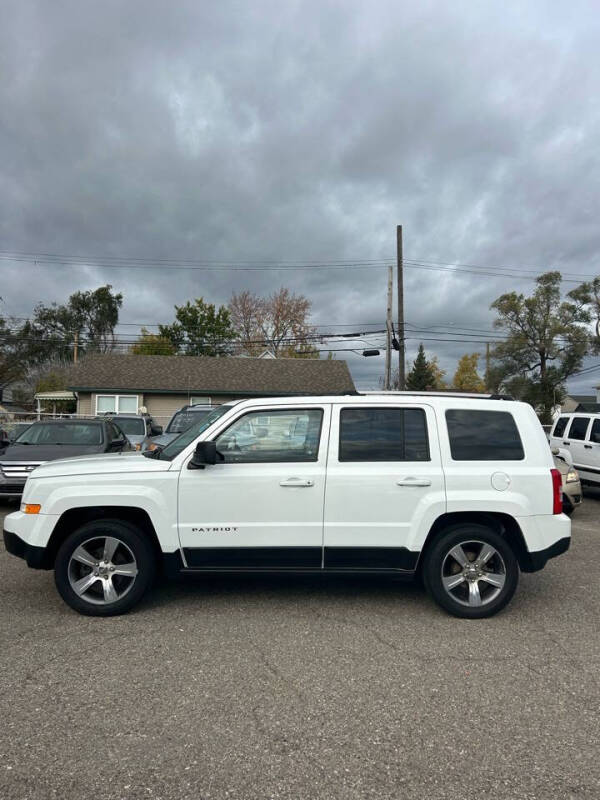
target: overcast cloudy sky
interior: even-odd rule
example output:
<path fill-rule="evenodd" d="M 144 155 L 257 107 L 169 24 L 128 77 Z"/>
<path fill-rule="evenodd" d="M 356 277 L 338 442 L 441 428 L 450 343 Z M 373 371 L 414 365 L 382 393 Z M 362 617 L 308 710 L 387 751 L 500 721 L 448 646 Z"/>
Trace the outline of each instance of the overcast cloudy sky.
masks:
<path fill-rule="evenodd" d="M 3 0 L 0 17 L 0 250 L 181 260 L 314 262 L 395 259 L 395 224 L 403 223 L 405 256 L 416 261 L 521 267 L 516 277 L 406 267 L 406 318 L 413 326 L 491 330 L 490 302 L 504 290 L 530 290 L 535 269 L 558 268 L 571 276 L 599 274 L 600 13 L 597 0 L 586 2 L 448 2 L 385 0 L 202 2 L 195 0 L 103 0 L 102 4 L 75 0 Z M 108 282 L 124 294 L 123 322 L 170 322 L 175 304 L 200 296 L 225 304 L 233 291 L 247 287 L 264 294 L 283 284 L 312 298 L 315 324 L 382 327 L 385 313 L 386 273 L 383 267 L 254 271 L 129 270 L 0 261 L 0 313 L 27 317 L 36 302 L 64 301 L 70 292 Z M 424 342 L 451 374 L 461 353 L 485 348 L 484 343 Z M 375 387 L 383 368 L 383 357 L 367 359 L 349 354 L 349 364 L 360 387 Z M 592 388 L 600 372 L 571 383 L 580 392 Z M 411 359 L 420 338 L 444 338 L 425 331 L 407 342 Z"/>

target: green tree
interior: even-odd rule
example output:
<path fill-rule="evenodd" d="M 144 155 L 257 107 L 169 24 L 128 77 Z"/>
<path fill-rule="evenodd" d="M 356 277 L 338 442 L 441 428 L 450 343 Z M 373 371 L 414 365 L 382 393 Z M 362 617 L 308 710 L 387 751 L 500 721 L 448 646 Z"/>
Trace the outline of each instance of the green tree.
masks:
<path fill-rule="evenodd" d="M 414 361 L 412 368 L 406 377 L 406 389 L 416 391 L 432 391 L 435 384 L 435 375 L 430 363 L 427 361 L 423 344 L 419 345 L 417 356 Z"/>
<path fill-rule="evenodd" d="M 19 331 L 19 337 L 26 346 L 26 359 L 28 364 L 38 364 L 56 358 L 67 360 L 72 359 L 75 341 L 77 339 L 79 353 L 92 352 L 108 352 L 114 348 L 115 342 L 114 329 L 118 323 L 119 313 L 123 300 L 122 293 L 112 293 L 112 285 L 105 285 L 94 290 L 74 292 L 64 306 L 54 303 L 49 306 L 40 303 L 35 307 L 32 320 L 26 321 Z"/>
<path fill-rule="evenodd" d="M 596 277 L 591 282 L 585 282 L 569 293 L 568 297 L 576 303 L 581 308 L 586 309 L 590 316 L 590 320 L 594 326 L 594 333 L 590 336 L 591 349 L 596 354 L 600 352 L 600 277 Z"/>
<path fill-rule="evenodd" d="M 587 326 L 591 320 L 591 314 L 585 303 L 591 298 L 581 286 L 570 292 L 565 300 L 561 300 L 561 273 L 547 272 L 537 277 L 534 292 L 528 297 L 513 291 L 502 295 L 490 306 L 498 315 L 494 325 L 506 334 L 505 340 L 497 344 L 492 353 L 493 367 L 490 371 L 490 386 L 510 392 L 518 392 L 517 396 L 533 405 L 537 410 L 542 422 L 546 424 L 551 423 L 553 407 L 563 398 L 567 378 L 579 370 L 589 345 L 590 339 Z"/>
<path fill-rule="evenodd" d="M 159 325 L 159 336 L 170 342 L 177 353 L 196 356 L 203 355 L 213 356 L 230 354 L 232 349 L 231 343 L 235 336 L 235 331 L 232 326 L 230 313 L 226 306 L 221 306 L 217 309 L 214 304 L 205 303 L 203 298 L 197 298 L 193 304 L 189 302 L 182 306 L 175 306 L 176 320 L 171 326 Z"/>
<path fill-rule="evenodd" d="M 167 337 L 152 333 L 142 326 L 140 336 L 135 344 L 131 348 L 131 353 L 137 355 L 172 355 L 176 354 L 176 349 L 171 340 Z"/>
<path fill-rule="evenodd" d="M 458 392 L 475 393 L 480 393 L 485 392 L 486 387 L 483 381 L 477 372 L 479 353 L 464 354 L 460 359 L 453 380 L 453 389 Z"/>

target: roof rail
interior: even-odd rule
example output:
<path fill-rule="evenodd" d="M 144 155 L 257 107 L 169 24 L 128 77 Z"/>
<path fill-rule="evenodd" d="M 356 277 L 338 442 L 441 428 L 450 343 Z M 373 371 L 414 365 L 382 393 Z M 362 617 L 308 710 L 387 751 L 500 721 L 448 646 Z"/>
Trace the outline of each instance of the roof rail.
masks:
<path fill-rule="evenodd" d="M 467 399 L 482 399 L 497 400 L 514 401 L 514 397 L 508 394 L 496 394 L 474 393 L 426 391 L 412 391 L 408 390 L 404 391 L 395 390 L 389 391 L 373 391 L 355 392 L 365 396 L 374 395 L 413 396 L 449 397 Z"/>

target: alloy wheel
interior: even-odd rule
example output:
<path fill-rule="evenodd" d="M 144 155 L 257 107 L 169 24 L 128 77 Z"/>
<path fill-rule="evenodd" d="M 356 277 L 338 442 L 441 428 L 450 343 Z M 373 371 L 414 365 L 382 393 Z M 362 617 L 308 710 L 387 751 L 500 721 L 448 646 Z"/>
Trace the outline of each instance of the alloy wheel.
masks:
<path fill-rule="evenodd" d="M 68 565 L 68 578 L 70 586 L 77 596 L 86 601 L 98 605 L 108 605 L 120 600 L 133 588 L 138 572 L 136 559 L 130 547 L 118 538 L 111 536 L 98 536 L 87 540 L 77 546 L 71 555 Z"/>
<path fill-rule="evenodd" d="M 451 598 L 462 605 L 474 608 L 485 606 L 495 600 L 503 589 L 507 578 L 506 565 L 499 551 L 489 543 L 477 540 L 469 540 L 454 545 L 447 553 L 442 563 L 441 578 L 444 589 Z"/>

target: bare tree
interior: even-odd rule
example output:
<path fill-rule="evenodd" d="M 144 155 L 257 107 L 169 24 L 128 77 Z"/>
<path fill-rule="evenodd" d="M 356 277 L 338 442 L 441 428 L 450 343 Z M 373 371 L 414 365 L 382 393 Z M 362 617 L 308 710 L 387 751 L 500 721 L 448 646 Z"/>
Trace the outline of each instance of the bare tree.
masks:
<path fill-rule="evenodd" d="M 229 306 L 234 326 L 241 341 L 242 352 L 249 355 L 257 355 L 266 348 L 277 357 L 318 357 L 318 352 L 314 345 L 316 330 L 308 321 L 312 302 L 303 295 L 296 295 L 287 288 L 283 287 L 264 299 L 247 291 L 232 296 Z"/>
<path fill-rule="evenodd" d="M 247 290 L 237 293 L 233 293 L 229 304 L 229 308 L 232 324 L 241 343 L 238 352 L 248 355 L 257 355 L 265 349 L 265 345 L 261 343 L 262 333 L 259 323 L 263 313 L 264 300 Z"/>

